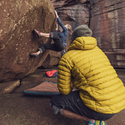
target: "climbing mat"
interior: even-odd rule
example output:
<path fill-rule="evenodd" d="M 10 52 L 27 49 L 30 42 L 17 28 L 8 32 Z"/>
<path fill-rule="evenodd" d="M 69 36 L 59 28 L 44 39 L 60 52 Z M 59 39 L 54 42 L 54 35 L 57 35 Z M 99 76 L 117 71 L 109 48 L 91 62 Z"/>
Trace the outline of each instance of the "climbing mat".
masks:
<path fill-rule="evenodd" d="M 50 96 L 60 94 L 60 93 L 57 87 L 57 83 L 52 82 L 48 81 L 44 81 L 46 82 L 43 82 L 40 84 L 32 88 L 27 89 L 23 91 L 23 94 L 26 95 L 33 95 L 38 96 L 36 95 L 41 96 Z"/>

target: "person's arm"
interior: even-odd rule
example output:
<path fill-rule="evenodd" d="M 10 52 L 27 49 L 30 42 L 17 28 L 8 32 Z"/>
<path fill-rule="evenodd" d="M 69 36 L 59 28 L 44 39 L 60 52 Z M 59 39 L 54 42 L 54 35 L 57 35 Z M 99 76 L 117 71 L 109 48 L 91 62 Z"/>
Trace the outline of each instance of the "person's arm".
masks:
<path fill-rule="evenodd" d="M 55 12 L 57 19 L 58 24 L 61 26 L 64 31 L 67 31 L 68 30 L 63 24 L 60 18 L 59 17 L 57 11 L 56 13 L 56 9 Z"/>
<path fill-rule="evenodd" d="M 56 21 L 56 27 L 55 32 L 59 31 L 58 30 L 58 25 Z M 59 17 L 56 10 L 55 9 L 56 18 L 58 18 Z"/>
<path fill-rule="evenodd" d="M 56 27 L 55 32 L 59 31 L 58 30 L 58 24 L 56 22 Z"/>
<path fill-rule="evenodd" d="M 61 58 L 61 59 L 58 66 L 58 73 L 57 82 L 58 88 L 61 94 L 67 95 L 68 94 L 72 91 L 73 88 L 71 84 L 71 69 L 70 65 L 66 59 L 65 58 Z"/>
<path fill-rule="evenodd" d="M 58 16 L 57 21 L 60 26 L 61 26 L 64 31 L 67 31 L 68 30 L 63 24 L 60 18 Z"/>
<path fill-rule="evenodd" d="M 58 18 L 59 17 L 57 11 L 55 9 L 56 18 Z"/>

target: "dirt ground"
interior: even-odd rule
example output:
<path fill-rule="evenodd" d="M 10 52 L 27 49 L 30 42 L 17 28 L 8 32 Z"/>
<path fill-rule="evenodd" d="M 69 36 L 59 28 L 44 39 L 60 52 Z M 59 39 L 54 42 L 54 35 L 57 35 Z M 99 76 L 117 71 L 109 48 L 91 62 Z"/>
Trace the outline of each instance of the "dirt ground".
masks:
<path fill-rule="evenodd" d="M 44 75 L 46 70 L 41 69 L 37 69 L 37 71 L 32 74 L 31 75 L 31 76 L 26 77 L 25 80 L 22 80 L 22 83 L 20 87 L 19 87 L 14 91 L 10 94 L 0 94 L 0 125 L 84 125 L 79 121 L 75 119 L 70 119 L 60 115 L 61 114 L 55 115 L 54 115 L 50 106 L 49 107 L 49 102 L 51 98 L 51 97 L 32 96 L 24 96 L 23 94 L 23 90 L 37 85 L 41 82 L 47 79 Z M 125 125 L 125 109 L 110 119 L 106 121 L 108 125 Z M 125 84 L 125 69 L 116 69 L 117 72 L 119 76 Z M 56 79 L 54 78 L 49 78 L 49 81 L 56 81 Z M 35 79 L 39 79 L 38 80 L 37 82 L 33 82 L 37 80 Z M 40 75 L 35 75 L 38 73 Z M 41 81 L 39 80 L 42 79 Z M 32 79 L 31 77 L 32 75 Z"/>

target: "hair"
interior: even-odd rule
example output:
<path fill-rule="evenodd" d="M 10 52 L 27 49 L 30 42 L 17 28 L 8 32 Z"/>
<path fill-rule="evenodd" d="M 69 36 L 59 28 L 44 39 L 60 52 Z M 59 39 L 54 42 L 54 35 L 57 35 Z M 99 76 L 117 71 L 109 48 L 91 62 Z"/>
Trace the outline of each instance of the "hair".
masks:
<path fill-rule="evenodd" d="M 72 30 L 72 26 L 68 24 L 67 24 L 69 32 L 70 37 L 71 36 L 73 32 Z"/>

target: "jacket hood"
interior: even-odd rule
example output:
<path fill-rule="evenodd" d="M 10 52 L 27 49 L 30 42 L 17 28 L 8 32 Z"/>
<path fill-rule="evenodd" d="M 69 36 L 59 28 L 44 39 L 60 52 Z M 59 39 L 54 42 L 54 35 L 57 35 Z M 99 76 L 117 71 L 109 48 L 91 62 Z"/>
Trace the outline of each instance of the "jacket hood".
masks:
<path fill-rule="evenodd" d="M 69 50 L 89 50 L 94 49 L 97 45 L 97 40 L 93 37 L 77 37 L 70 45 L 68 49 Z"/>

